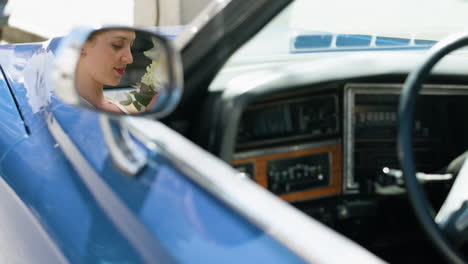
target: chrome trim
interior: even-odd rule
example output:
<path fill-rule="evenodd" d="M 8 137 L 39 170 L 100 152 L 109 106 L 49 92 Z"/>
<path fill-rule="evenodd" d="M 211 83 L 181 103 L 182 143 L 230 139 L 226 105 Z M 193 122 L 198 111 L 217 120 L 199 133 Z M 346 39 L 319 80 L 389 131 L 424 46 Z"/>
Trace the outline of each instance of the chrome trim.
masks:
<path fill-rule="evenodd" d="M 120 120 L 110 118 L 104 115 L 100 115 L 100 123 L 105 141 L 109 149 L 109 154 L 114 165 L 121 171 L 127 175 L 132 176 L 136 176 L 147 163 L 146 152 L 140 147 L 134 143 L 130 136 L 128 131 L 125 127 L 120 125 Z"/>
<path fill-rule="evenodd" d="M 232 0 L 216 0 L 210 2 L 196 18 L 188 25 L 187 29 L 182 32 L 174 41 L 175 46 L 180 52 L 199 31 L 202 28 L 215 16 L 227 6 Z"/>
<path fill-rule="evenodd" d="M 307 262 L 316 263 L 348 263 L 351 258 L 354 263 L 382 263 L 384 262 L 362 247 L 301 212 L 251 181 L 239 177 L 237 171 L 227 164 L 159 122 L 146 119 L 123 117 L 123 123 L 135 137 L 145 143 L 149 143 L 148 147 L 166 156 L 188 177 L 197 184 L 264 231 Z"/>
<path fill-rule="evenodd" d="M 333 173 L 333 168 L 334 162 L 332 153 L 330 151 L 326 154 L 328 154 L 328 159 L 329 165 L 328 163 L 329 168 L 328 177 L 329 184 L 326 186 L 332 186 L 333 184 L 333 178 L 334 180 Z M 343 177 L 341 174 L 341 178 Z M 319 154 L 318 152 L 317 154 Z"/>
<path fill-rule="evenodd" d="M 63 129 L 52 113 L 46 112 L 46 118 L 47 126 L 52 135 L 59 145 L 61 149 L 85 186 L 95 200 L 97 204 L 115 227 L 129 243 L 130 246 L 139 254 L 145 263 L 160 263 L 159 259 L 170 257 L 163 250 L 159 242 L 152 236 L 152 232 L 136 217 L 119 197 L 88 162 Z M 173 259 L 170 263 L 176 263 Z"/>
<path fill-rule="evenodd" d="M 255 162 L 251 161 L 246 161 L 248 162 L 243 162 L 233 165 L 233 168 L 237 170 L 240 177 L 246 177 L 254 181 L 256 181 L 256 176 L 257 168 Z M 237 167 L 239 167 L 245 165 L 248 164 L 252 165 L 253 169 L 253 175 L 249 175 L 253 178 L 250 178 L 247 174 L 247 173 L 239 171 Z"/>
<path fill-rule="evenodd" d="M 354 96 L 357 94 L 399 94 L 403 84 L 392 83 L 384 84 L 360 83 L 347 83 L 344 88 L 344 118 L 343 122 L 344 140 L 344 166 L 343 193 L 356 193 L 359 186 L 354 180 L 353 166 L 354 164 L 354 134 L 352 130 L 354 103 Z M 421 91 L 421 94 L 428 95 L 468 95 L 468 86 L 462 85 L 426 84 Z"/>
<path fill-rule="evenodd" d="M 80 105 L 80 97 L 75 88 L 75 75 L 76 65 L 80 57 L 81 50 L 88 37 L 95 29 L 90 27 L 82 27 L 74 30 L 62 39 L 58 49 L 57 50 L 54 62 L 52 66 L 52 70 L 51 75 L 56 93 L 65 103 L 72 105 Z"/>
<path fill-rule="evenodd" d="M 168 61 L 170 72 L 170 83 L 173 84 L 169 86 L 170 94 L 169 92 L 170 97 L 167 101 L 169 102 L 164 106 L 164 110 L 159 113 L 155 114 L 155 118 L 159 118 L 164 117 L 170 114 L 175 110 L 179 103 L 182 97 L 184 87 L 183 66 L 181 56 L 178 50 L 174 45 L 167 45 L 166 49 L 167 48 L 169 52 Z"/>
<path fill-rule="evenodd" d="M 330 140 L 298 145 L 279 147 L 255 150 L 251 151 L 241 152 L 234 154 L 234 159 L 242 159 L 255 157 L 281 153 L 298 151 L 308 149 L 334 145 L 342 143 L 340 139 L 334 139 Z"/>
<path fill-rule="evenodd" d="M 353 157 L 354 141 L 352 128 L 353 116 L 354 98 L 354 94 L 351 86 L 346 85 L 344 88 L 344 98 L 343 131 L 344 135 L 343 138 L 344 142 L 343 146 L 344 150 L 343 165 L 343 193 L 354 193 L 358 192 L 359 184 L 354 181 L 354 176 L 353 172 L 354 168 Z"/>
<path fill-rule="evenodd" d="M 348 88 L 352 88 L 362 94 L 400 94 L 399 90 L 401 90 L 403 84 L 392 83 L 386 84 L 359 83 L 358 83 L 349 83 L 345 85 L 345 89 Z M 429 84 L 425 84 L 420 94 L 435 95 L 449 95 L 468 94 L 468 85 L 463 85 Z M 378 90 L 374 89 L 377 88 Z"/>

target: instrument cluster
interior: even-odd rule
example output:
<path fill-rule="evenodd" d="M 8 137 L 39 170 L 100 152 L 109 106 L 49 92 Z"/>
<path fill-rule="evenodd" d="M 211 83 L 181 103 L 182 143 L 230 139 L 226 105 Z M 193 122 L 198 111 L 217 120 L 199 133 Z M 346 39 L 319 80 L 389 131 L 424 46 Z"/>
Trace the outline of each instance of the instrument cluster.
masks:
<path fill-rule="evenodd" d="M 396 137 L 398 121 L 397 110 L 401 84 L 365 84 L 347 84 L 338 89 L 305 96 L 278 97 L 249 105 L 243 112 L 237 133 L 233 165 L 248 175 L 259 184 L 286 200 L 299 201 L 341 194 L 374 194 L 373 185 L 381 175 L 383 166 L 398 169 L 399 165 L 396 154 Z M 468 142 L 463 135 L 468 129 L 463 117 L 468 115 L 468 87 L 440 85 L 429 85 L 423 89 L 418 105 L 415 123 L 414 148 L 418 170 L 427 173 L 433 172 L 441 168 L 466 149 Z"/>

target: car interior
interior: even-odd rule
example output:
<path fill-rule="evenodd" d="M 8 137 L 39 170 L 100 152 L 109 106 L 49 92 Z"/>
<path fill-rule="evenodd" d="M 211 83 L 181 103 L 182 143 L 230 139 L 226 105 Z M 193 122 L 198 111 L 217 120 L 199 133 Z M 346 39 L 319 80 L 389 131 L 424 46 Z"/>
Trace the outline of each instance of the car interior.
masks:
<path fill-rule="evenodd" d="M 306 36 L 296 36 L 289 45 L 288 54 L 276 57 L 255 57 L 243 60 L 235 55 L 217 74 L 204 95 L 196 98 L 202 111 L 188 113 L 163 119 L 165 123 L 200 146 L 233 166 L 243 175 L 301 211 L 356 242 L 390 263 L 407 263 L 414 262 L 441 263 L 445 260 L 424 232 L 413 211 L 401 175 L 397 144 L 399 98 L 407 77 L 427 57 L 427 51 L 435 41 L 428 39 L 387 38 L 380 36 L 318 34 Z M 419 179 L 432 206 L 433 211 L 437 212 L 446 198 L 458 171 L 452 169 L 454 160 L 463 155 L 468 148 L 468 125 L 466 121 L 468 97 L 466 51 L 462 50 L 446 57 L 437 65 L 426 80 L 417 101 L 413 134 L 415 162 Z M 359 43 L 357 49 L 349 40 L 354 37 Z M 274 43 L 263 43 L 266 50 Z M 336 46 L 341 39 L 343 47 Z"/>
<path fill-rule="evenodd" d="M 172 120 L 167 123 L 204 148 L 227 162 L 258 184 L 313 218 L 350 238 L 391 263 L 426 260 L 432 263 L 441 262 L 440 257 L 423 232 L 412 211 L 403 182 L 390 172 L 400 168 L 397 156 L 397 113 L 399 94 L 409 71 L 424 56 L 424 52 L 401 51 L 391 55 L 372 51 L 355 55 L 342 54 L 339 58 L 310 61 L 262 63 L 252 66 L 239 65 L 224 69 L 210 87 L 210 91 L 202 105 L 204 110 L 194 121 Z M 456 58 L 449 58 L 440 71 L 431 75 L 418 99 L 415 122 L 414 147 L 417 170 L 428 175 L 448 175 L 447 166 L 468 148 L 468 124 L 464 121 L 467 114 L 468 93 L 467 76 L 456 72 L 462 66 Z M 423 185 L 435 211 L 441 206 L 453 181 L 453 176 L 442 180 L 428 180 Z M 351 65 L 368 65 L 355 72 Z"/>
<path fill-rule="evenodd" d="M 281 200 L 360 245 L 389 263 L 445 263 L 445 258 L 420 222 L 413 207 L 401 156 L 408 154 L 402 152 L 399 137 L 399 126 L 406 117 L 401 115 L 401 100 L 408 85 L 408 76 L 428 60 L 428 53 L 440 39 L 375 34 L 314 31 L 290 31 L 282 26 L 283 14 L 290 15 L 288 8 L 263 29 L 272 17 L 260 17 L 264 12 L 258 8 L 250 14 L 245 8 L 247 1 L 227 7 L 203 28 L 183 47 L 174 40 L 177 59 L 167 54 L 162 64 L 163 74 L 162 94 L 156 88 L 138 113 L 157 119 L 200 147 L 236 169 L 240 178 L 262 187 Z M 422 81 L 421 90 L 415 102 L 416 107 L 412 123 L 412 151 L 417 172 L 415 176 L 430 203 L 434 217 L 445 202 L 468 153 L 468 55 L 466 48 L 443 57 Z M 135 63 L 129 65 L 127 74 L 118 86 L 105 86 L 105 96 L 128 106 L 137 100 L 143 85 L 141 80 L 149 71 L 156 80 L 150 66 L 158 60 L 144 54 L 158 45 L 149 38 L 141 38 L 142 43 L 136 42 L 132 51 Z M 253 39 L 231 56 L 231 51 L 251 36 Z M 270 8 L 280 10 L 286 6 L 288 1 L 277 2 Z M 168 104 L 171 114 L 154 115 Z M 183 95 L 179 82 L 184 71 L 185 88 Z M 164 39 L 164 52 L 171 42 L 161 34 L 158 38 Z M 116 119 L 109 118 L 109 132 L 117 123 Z M 464 229 L 463 239 L 468 240 L 468 220 Z M 468 252 L 468 243 L 464 243 L 459 252 Z M 74 74 L 55 74 L 65 80 Z M 154 107 L 153 98 L 158 99 L 161 106 Z M 245 21 L 236 14 L 245 11 Z M 150 35 L 155 33 L 144 30 L 136 32 Z M 259 20 L 246 31 L 249 22 Z M 134 138 L 140 140 L 144 137 L 135 133 Z M 288 36 L 286 41 L 275 36 Z M 127 129 L 120 137 L 129 136 Z M 130 163 L 138 163 L 132 156 Z M 127 154 L 135 149 L 124 149 Z"/>
<path fill-rule="evenodd" d="M 227 97 L 228 90 L 212 94 L 206 104 L 211 113 L 200 121 L 201 127 L 217 127 L 213 130 L 202 129 L 197 136 L 200 144 L 232 165 L 257 183 L 312 217 L 363 245 L 385 259 L 401 255 L 416 254 L 416 257 L 427 256 L 427 243 L 408 203 L 405 188 L 396 178 L 385 173 L 385 169 L 399 169 L 396 148 L 397 111 L 399 94 L 405 75 L 384 75 L 378 76 L 363 76 L 343 80 L 314 82 L 295 85 L 292 79 L 283 87 L 277 87 L 277 82 L 271 83 L 271 88 L 265 85 L 260 93 L 254 89 Z M 447 165 L 468 148 L 467 138 L 468 126 L 464 119 L 468 113 L 468 88 L 459 76 L 436 76 L 425 87 L 418 105 L 415 122 L 414 149 L 418 171 L 429 174 L 445 174 Z M 426 182 L 424 187 L 436 211 L 444 200 L 451 184 L 451 180 Z M 228 89 L 239 89 L 244 88 L 232 86 Z"/>

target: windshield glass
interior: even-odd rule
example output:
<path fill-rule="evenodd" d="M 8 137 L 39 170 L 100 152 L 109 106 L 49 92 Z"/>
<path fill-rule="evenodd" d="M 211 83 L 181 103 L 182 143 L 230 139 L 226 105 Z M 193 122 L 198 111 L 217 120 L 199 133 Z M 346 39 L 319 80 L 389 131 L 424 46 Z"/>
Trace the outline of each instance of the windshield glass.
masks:
<path fill-rule="evenodd" d="M 468 1 L 452 0 L 448 1 L 434 0 L 419 0 L 407 1 L 403 0 L 383 1 L 368 0 L 346 1 L 336 0 L 322 1 L 296 0 L 275 17 L 258 35 L 241 48 L 230 62 L 248 58 L 272 56 L 289 56 L 296 54 L 347 51 L 379 50 L 428 49 L 439 40 L 451 34 L 465 30 L 468 26 Z"/>

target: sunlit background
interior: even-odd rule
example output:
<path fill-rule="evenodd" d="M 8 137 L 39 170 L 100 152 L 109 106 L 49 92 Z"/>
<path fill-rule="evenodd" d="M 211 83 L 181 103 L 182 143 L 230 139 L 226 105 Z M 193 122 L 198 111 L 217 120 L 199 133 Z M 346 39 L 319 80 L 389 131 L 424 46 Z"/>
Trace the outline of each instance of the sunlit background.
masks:
<path fill-rule="evenodd" d="M 0 0 L 0 26 L 2 30 L 2 41 L 12 43 L 38 41 L 67 34 L 74 27 L 86 25 L 100 25 L 163 26 L 183 25 L 189 23 L 211 0 L 95 0 Z"/>

